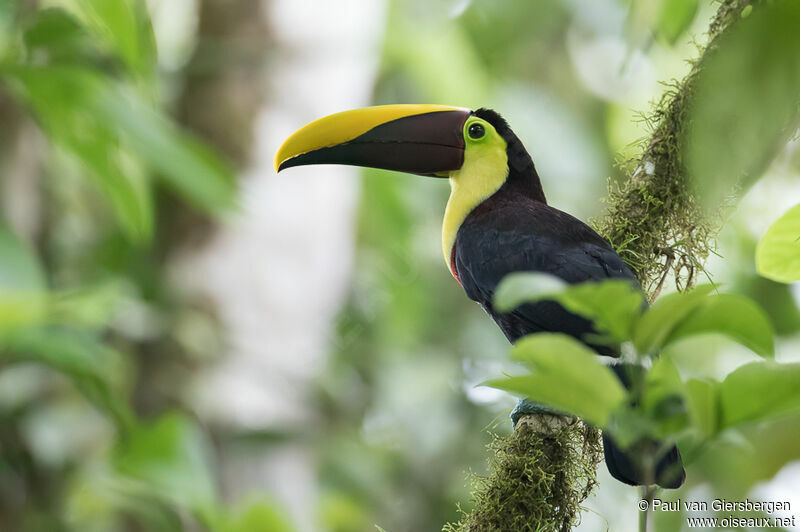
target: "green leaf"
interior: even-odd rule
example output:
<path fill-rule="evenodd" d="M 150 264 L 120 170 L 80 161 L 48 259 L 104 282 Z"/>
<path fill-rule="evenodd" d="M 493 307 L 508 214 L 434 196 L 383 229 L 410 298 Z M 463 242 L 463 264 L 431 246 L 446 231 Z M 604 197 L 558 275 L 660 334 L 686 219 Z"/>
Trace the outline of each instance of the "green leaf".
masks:
<path fill-rule="evenodd" d="M 694 19 L 698 9 L 698 0 L 665 0 L 663 1 L 657 27 L 657 33 L 671 45 L 674 45 L 689 27 Z"/>
<path fill-rule="evenodd" d="M 113 417 L 121 427 L 128 426 L 132 417 L 124 397 L 125 367 L 124 362 L 119 353 L 101 343 L 96 335 L 67 327 L 55 326 L 35 326 L 18 330 L 6 336 L 0 344 L 0 359 L 9 362 L 33 362 L 46 365 L 68 377 L 85 396 Z"/>
<path fill-rule="evenodd" d="M 83 68 L 63 65 L 45 68 L 21 67 L 8 70 L 9 77 L 16 92 L 31 105 L 42 129 L 52 143 L 75 157 L 88 171 L 86 175 L 107 195 L 122 226 L 128 236 L 135 240 L 145 240 L 152 234 L 153 210 L 147 181 L 140 164 L 121 148 L 118 137 L 112 129 L 115 124 L 107 117 L 101 116 L 93 109 L 98 93 L 108 90 L 108 83 L 95 72 Z"/>
<path fill-rule="evenodd" d="M 765 311 L 769 318 L 776 335 L 781 336 L 788 336 L 800 331 L 800 310 L 797 306 L 795 299 L 792 293 L 792 285 L 776 282 L 742 268 L 738 273 L 734 284 L 735 292 L 750 298 Z"/>
<path fill-rule="evenodd" d="M 119 475 L 104 464 L 99 464 L 94 460 L 85 467 L 79 467 L 70 477 L 67 490 L 62 501 L 64 519 L 68 524 L 70 530 L 94 531 L 107 530 L 114 530 L 114 524 L 121 514 L 125 516 L 125 520 L 138 529 L 150 532 L 173 532 L 183 530 L 181 515 L 139 483 L 134 483 L 128 478 Z"/>
<path fill-rule="evenodd" d="M 592 320 L 597 330 L 602 333 L 607 333 L 613 342 L 623 342 L 631 339 L 633 329 L 643 310 L 645 303 L 643 295 L 631 281 L 613 279 L 600 282 L 589 282 L 573 285 L 558 300 L 569 310 Z"/>
<path fill-rule="evenodd" d="M 46 314 L 46 283 L 44 273 L 36 257 L 10 230 L 0 224 L 0 331 L 6 330 L 33 323 L 40 322 Z"/>
<path fill-rule="evenodd" d="M 47 290 L 44 272 L 32 251 L 25 245 L 4 225 L 0 224 L 0 294 L 12 291 L 21 291 L 27 293 L 35 293 Z"/>
<path fill-rule="evenodd" d="M 704 298 L 715 288 L 710 285 L 700 285 L 690 292 L 684 293 L 674 293 L 662 297 L 647 311 L 643 314 L 636 325 L 633 336 L 634 345 L 640 354 L 655 353 L 662 347 L 674 328 L 690 313 L 703 302 Z"/>
<path fill-rule="evenodd" d="M 749 16 L 739 20 L 716 41 L 716 49 L 705 61 L 699 74 L 693 96 L 693 105 L 687 120 L 689 127 L 685 143 L 687 168 L 695 186 L 709 207 L 716 208 L 723 197 L 731 193 L 737 184 L 747 187 L 757 179 L 787 139 L 797 122 L 800 105 L 800 34 L 800 1 L 776 1 L 757 5 Z"/>
<path fill-rule="evenodd" d="M 91 31 L 117 53 L 132 72 L 147 76 L 152 74 L 156 65 L 156 51 L 154 34 L 144 2 L 137 0 L 66 0 L 66 6 L 79 16 Z"/>
<path fill-rule="evenodd" d="M 205 436 L 197 425 L 187 417 L 175 413 L 162 416 L 150 423 L 135 427 L 128 432 L 115 451 L 113 461 L 119 473 L 144 483 L 158 496 L 179 506 L 199 512 L 216 504 L 217 494 L 211 471 L 209 446 Z"/>
<path fill-rule="evenodd" d="M 720 396 L 721 406 L 721 427 L 725 428 L 743 423 L 757 422 L 786 415 L 800 412 L 800 363 L 783 364 L 772 361 L 761 361 L 747 364 L 735 370 L 726 377 L 721 386 Z"/>
<path fill-rule="evenodd" d="M 645 438 L 652 438 L 657 436 L 658 425 L 651 418 L 647 416 L 639 409 L 626 405 L 613 412 L 606 426 L 602 427 L 604 431 L 607 431 L 613 435 L 616 444 L 625 449 Z"/>
<path fill-rule="evenodd" d="M 100 51 L 86 30 L 75 17 L 63 9 L 57 8 L 47 8 L 38 11 L 31 23 L 25 30 L 23 34 L 23 40 L 28 54 L 36 54 L 38 58 L 44 55 L 51 61 L 83 61 L 92 56 L 100 57 Z"/>
<path fill-rule="evenodd" d="M 762 357 L 774 357 L 773 332 L 768 318 L 761 308 L 751 300 L 742 296 L 731 294 L 717 294 L 706 297 L 704 301 L 684 318 L 672 331 L 664 342 L 665 345 L 686 337 L 700 334 L 715 333 L 724 335 L 749 348 Z"/>
<path fill-rule="evenodd" d="M 605 425 L 613 411 L 617 409 L 626 397 L 626 392 L 612 370 L 598 361 L 594 352 L 573 338 L 560 334 L 542 333 L 525 337 L 516 343 L 512 350 L 512 357 L 528 366 L 531 370 L 530 375 L 493 380 L 485 384 L 489 386 L 525 396 L 535 401 L 541 402 L 563 411 L 575 414 L 599 427 Z"/>
<path fill-rule="evenodd" d="M 682 383 L 680 375 L 674 363 L 670 358 L 664 357 L 660 357 L 655 360 L 651 369 L 646 374 L 645 396 L 643 402 L 646 403 L 654 404 L 664 397 L 680 391 L 682 387 Z"/>
<path fill-rule="evenodd" d="M 15 2 L 4 1 L 0 3 L 0 63 L 12 55 L 9 49 L 15 37 L 13 29 L 16 13 L 17 6 Z"/>
<path fill-rule="evenodd" d="M 758 481 L 769 481 L 787 464 L 800 459 L 800 447 L 797 443 L 797 436 L 800 432 L 800 416 L 794 415 L 761 424 L 739 427 L 735 430 L 727 431 L 703 446 L 702 453 L 694 460 L 690 457 L 685 457 L 686 463 L 692 463 L 693 469 L 705 479 L 712 482 L 713 489 L 720 492 L 729 492 L 734 489 L 737 493 L 747 493 Z"/>
<path fill-rule="evenodd" d="M 685 391 L 687 407 L 692 425 L 700 431 L 704 436 L 709 437 L 715 434 L 719 429 L 719 386 L 717 382 L 702 380 L 692 379 L 687 382 Z"/>
<path fill-rule="evenodd" d="M 498 287 L 494 300 L 495 308 L 502 312 L 510 311 L 521 304 L 544 300 L 553 300 L 559 302 L 568 310 L 592 320 L 597 330 L 608 335 L 610 341 L 620 343 L 631 338 L 633 325 L 640 315 L 643 305 L 643 296 L 635 285 L 626 280 L 611 279 L 601 282 L 587 282 L 573 285 L 569 285 L 552 275 L 528 272 L 511 274 L 504 278 Z"/>
<path fill-rule="evenodd" d="M 647 371 L 643 397 L 640 404 L 642 409 L 651 420 L 657 423 L 658 436 L 662 437 L 669 434 L 676 434 L 685 428 L 687 423 L 687 407 L 683 397 L 684 385 L 673 361 L 668 357 L 657 357 L 651 369 Z"/>
<path fill-rule="evenodd" d="M 525 303 L 530 303 L 546 299 L 551 299 L 555 296 L 562 294 L 569 286 L 568 284 L 556 276 L 542 273 L 524 272 L 510 274 L 503 278 L 496 290 L 493 300 L 494 308 L 501 312 L 508 312 Z"/>
<path fill-rule="evenodd" d="M 29 360 L 45 363 L 64 373 L 79 377 L 86 376 L 96 376 L 106 384 L 112 386 L 119 386 L 122 382 L 122 364 L 118 354 L 97 341 L 97 336 L 66 327 L 49 326 L 47 327 L 33 327 L 20 331 L 9 337 L 4 342 L 5 356 L 11 356 L 18 359 Z"/>
<path fill-rule="evenodd" d="M 95 93 L 92 103 L 96 113 L 114 126 L 124 140 L 155 169 L 159 171 L 162 179 L 189 201 L 211 213 L 220 214 L 233 206 L 235 189 L 233 173 L 223 162 L 196 140 L 176 128 L 171 122 L 140 100 L 135 93 L 118 86 L 105 88 Z"/>
<path fill-rule="evenodd" d="M 108 281 L 87 286 L 51 293 L 49 299 L 48 322 L 71 325 L 89 329 L 100 329 L 108 325 L 114 316 L 122 298 L 128 294 L 125 285 L 121 282 Z"/>
<path fill-rule="evenodd" d="M 756 267 L 759 274 L 765 277 L 779 282 L 788 283 L 800 280 L 800 204 L 788 211 L 771 226 L 758 244 L 756 250 Z"/>
<path fill-rule="evenodd" d="M 130 236 L 140 240 L 150 236 L 152 227 L 152 205 L 143 163 L 148 163 L 160 177 L 190 202 L 211 213 L 220 214 L 234 204 L 234 180 L 232 172 L 218 158 L 144 102 L 136 92 L 112 83 L 89 70 L 76 67 L 60 66 L 47 68 L 17 68 L 9 70 L 18 91 L 34 108 L 44 130 L 52 141 L 77 156 L 82 163 L 92 170 L 91 174 L 109 196 L 120 220 Z"/>

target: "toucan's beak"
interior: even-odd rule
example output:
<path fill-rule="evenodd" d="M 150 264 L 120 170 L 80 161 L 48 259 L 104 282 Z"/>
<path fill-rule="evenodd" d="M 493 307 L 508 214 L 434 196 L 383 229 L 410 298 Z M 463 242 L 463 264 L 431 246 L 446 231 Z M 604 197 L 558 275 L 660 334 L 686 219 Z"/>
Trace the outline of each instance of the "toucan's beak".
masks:
<path fill-rule="evenodd" d="M 316 164 L 340 164 L 378 168 L 425 175 L 446 177 L 447 172 L 459 169 L 463 163 L 465 144 L 463 134 L 463 127 L 471 111 L 463 108 L 433 105 L 384 105 L 337 113 L 314 121 L 295 132 L 281 146 L 276 154 L 274 163 L 276 171 L 296 166 Z"/>

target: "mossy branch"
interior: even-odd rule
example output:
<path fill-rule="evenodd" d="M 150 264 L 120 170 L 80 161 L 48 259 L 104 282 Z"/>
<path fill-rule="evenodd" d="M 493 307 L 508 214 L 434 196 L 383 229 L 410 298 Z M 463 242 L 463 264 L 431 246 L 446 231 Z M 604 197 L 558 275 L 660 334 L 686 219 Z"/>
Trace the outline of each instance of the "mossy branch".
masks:
<path fill-rule="evenodd" d="M 574 419 L 548 414 L 521 418 L 514 432 L 506 438 L 496 437 L 489 447 L 494 452 L 489 463 L 491 472 L 488 477 L 475 476 L 473 480 L 475 508 L 458 523 L 445 525 L 443 532 L 486 532 L 509 531 L 532 532 L 568 532 L 577 521 L 581 503 L 591 492 L 596 484 L 596 468 L 602 458 L 602 449 L 598 430 Z"/>
<path fill-rule="evenodd" d="M 609 191 L 607 215 L 595 224 L 598 232 L 608 238 L 637 275 L 645 291 L 655 300 L 671 272 L 679 289 L 691 286 L 713 248 L 722 219 L 713 219 L 703 212 L 686 181 L 681 147 L 696 81 L 708 54 L 716 48 L 719 38 L 733 22 L 741 17 L 744 9 L 761 0 L 722 0 L 708 30 L 709 42 L 685 79 L 671 84 L 651 114 L 652 131 L 640 157 L 631 162 L 629 178 Z M 473 495 L 474 509 L 455 524 L 446 525 L 443 532 L 568 531 L 578 521 L 581 505 L 596 484 L 596 469 L 602 457 L 599 431 L 571 418 L 542 413 L 521 418 L 512 434 L 504 438 L 497 437 L 490 445 L 489 476 L 475 478 Z"/>
<path fill-rule="evenodd" d="M 722 221 L 721 216 L 711 217 L 703 211 L 688 186 L 682 152 L 682 143 L 688 123 L 688 115 L 698 76 L 703 67 L 705 57 L 715 49 L 720 36 L 731 23 L 741 17 L 743 10 L 752 4 L 754 0 L 723 0 L 709 28 L 709 41 L 700 59 L 693 62 L 690 72 L 683 80 L 672 82 L 646 121 L 652 125 L 652 131 L 641 156 L 630 162 L 631 174 L 628 180 L 610 190 L 606 216 L 595 224 L 599 233 L 608 238 L 623 258 L 633 269 L 651 300 L 657 297 L 665 281 L 671 273 L 679 290 L 690 287 L 703 267 L 704 261 L 715 246 L 715 238 Z"/>

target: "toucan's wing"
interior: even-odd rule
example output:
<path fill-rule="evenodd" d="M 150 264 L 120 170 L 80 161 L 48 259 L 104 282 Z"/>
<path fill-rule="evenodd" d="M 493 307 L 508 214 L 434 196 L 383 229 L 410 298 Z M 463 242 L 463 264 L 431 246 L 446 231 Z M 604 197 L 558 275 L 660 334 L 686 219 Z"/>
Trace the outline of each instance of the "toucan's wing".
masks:
<path fill-rule="evenodd" d="M 542 204 L 525 204 L 508 205 L 485 212 L 479 210 L 468 216 L 458 233 L 454 261 L 459 280 L 470 298 L 482 304 L 512 342 L 524 335 L 539 332 L 561 332 L 585 341 L 587 335 L 595 333 L 590 321 L 566 311 L 560 304 L 550 301 L 522 305 L 510 313 L 500 314 L 494 311 L 491 302 L 497 286 L 507 274 L 523 271 L 543 272 L 554 275 L 569 283 L 616 278 L 635 280 L 634 276 L 610 245 L 590 228 L 572 216 Z M 600 353 L 614 356 L 616 349 L 588 343 Z"/>

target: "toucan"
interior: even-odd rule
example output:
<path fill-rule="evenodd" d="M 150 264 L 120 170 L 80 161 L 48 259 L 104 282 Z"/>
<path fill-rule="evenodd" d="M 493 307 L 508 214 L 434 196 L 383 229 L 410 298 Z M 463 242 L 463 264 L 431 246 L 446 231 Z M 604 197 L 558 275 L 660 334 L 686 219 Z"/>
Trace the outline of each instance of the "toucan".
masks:
<path fill-rule="evenodd" d="M 442 250 L 445 263 L 468 297 L 480 304 L 512 343 L 526 335 L 541 332 L 565 333 L 585 343 L 602 356 L 619 357 L 619 347 L 600 344 L 591 321 L 572 313 L 553 300 L 524 304 L 510 312 L 496 312 L 491 301 L 501 279 L 514 272 L 545 272 L 570 283 L 626 278 L 639 287 L 635 277 L 607 240 L 578 219 L 547 204 L 542 185 L 530 155 L 502 116 L 489 108 L 475 110 L 439 105 L 383 105 L 336 113 L 309 123 L 287 138 L 277 152 L 274 160 L 276 172 L 300 165 L 337 164 L 369 167 L 449 179 L 451 190 L 442 225 Z M 630 485 L 658 484 L 667 488 L 677 488 L 684 482 L 685 474 L 678 449 L 673 445 L 656 455 L 655 473 L 646 473 L 632 447 L 623 451 L 604 433 L 604 453 L 608 469 L 613 477 Z M 612 366 L 625 385 L 630 380 L 623 363 Z M 528 405 L 535 411 L 541 407 L 524 400 L 514 412 L 518 419 Z M 657 441 L 639 442 L 638 449 L 664 449 Z"/>

